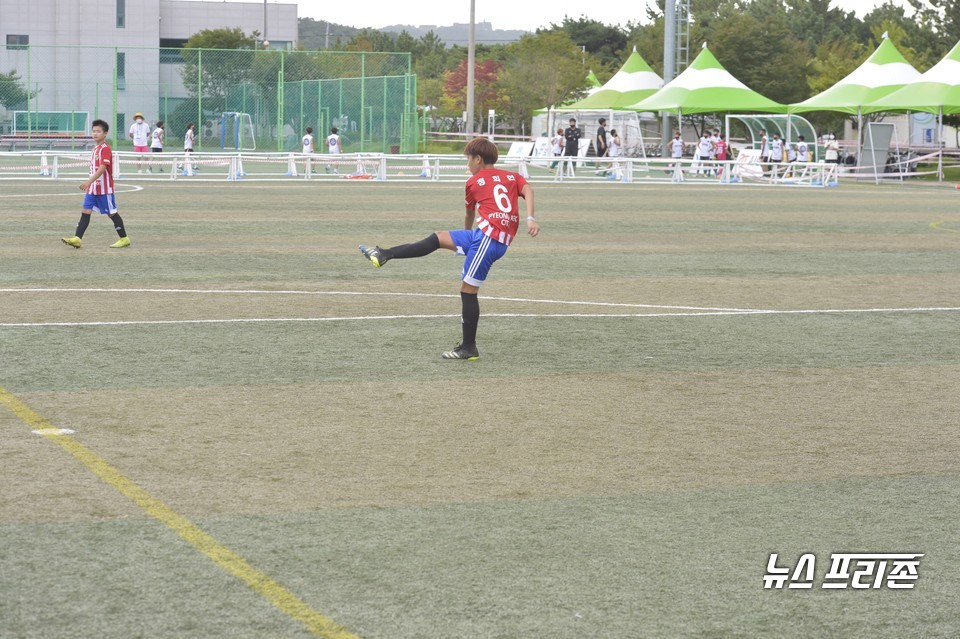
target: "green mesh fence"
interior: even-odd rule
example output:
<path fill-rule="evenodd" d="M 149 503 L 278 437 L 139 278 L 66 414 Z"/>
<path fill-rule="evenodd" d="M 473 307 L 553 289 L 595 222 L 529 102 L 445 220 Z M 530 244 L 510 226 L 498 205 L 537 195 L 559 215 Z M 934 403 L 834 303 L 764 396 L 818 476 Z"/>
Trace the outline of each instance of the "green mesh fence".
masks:
<path fill-rule="evenodd" d="M 241 126 L 245 145 L 255 143 L 257 150 L 272 151 L 295 150 L 306 128 L 312 127 L 319 145 L 334 125 L 339 129 L 345 152 L 416 152 L 419 137 L 416 103 L 416 76 L 410 73 L 411 61 L 408 53 L 81 47 L 52 47 L 31 45 L 15 52 L 6 51 L 3 62 L 17 80 L 0 81 L 0 134 L 14 134 L 14 111 L 26 111 L 38 116 L 25 122 L 37 122 L 41 113 L 89 112 L 90 120 L 99 118 L 111 123 L 111 143 L 120 148 L 133 145 L 126 135 L 136 113 L 142 113 L 150 126 L 163 120 L 167 147 L 179 150 L 189 122 L 196 124 L 197 150 L 234 149 L 238 141 L 232 133 Z M 17 137 L 33 133 L 16 126 Z"/>

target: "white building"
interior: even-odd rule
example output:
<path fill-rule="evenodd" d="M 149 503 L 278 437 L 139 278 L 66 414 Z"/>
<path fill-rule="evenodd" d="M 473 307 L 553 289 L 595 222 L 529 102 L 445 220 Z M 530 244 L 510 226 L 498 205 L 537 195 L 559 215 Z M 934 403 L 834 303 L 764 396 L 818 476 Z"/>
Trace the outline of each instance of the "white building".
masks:
<path fill-rule="evenodd" d="M 269 41 L 269 48 L 287 49 L 296 47 L 298 28 L 297 6 L 293 4 L 173 0 L 0 0 L 0 36 L 6 46 L 0 47 L 0 68 L 3 72 L 16 71 L 35 96 L 31 111 L 85 111 L 114 123 L 121 132 L 131 122 L 134 113 L 142 111 L 148 120 L 156 118 L 162 98 L 186 96 L 179 73 L 180 56 L 161 52 L 161 47 L 180 48 L 191 36 L 204 29 L 239 28 L 247 35 L 258 34 Z M 9 131 L 11 117 L 0 108 L 0 131 Z"/>

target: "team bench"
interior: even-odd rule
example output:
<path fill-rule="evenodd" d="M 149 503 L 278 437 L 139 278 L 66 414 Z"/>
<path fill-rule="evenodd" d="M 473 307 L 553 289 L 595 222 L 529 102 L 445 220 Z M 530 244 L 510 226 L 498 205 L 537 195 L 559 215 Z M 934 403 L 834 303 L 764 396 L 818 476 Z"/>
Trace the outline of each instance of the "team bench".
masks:
<path fill-rule="evenodd" d="M 58 149 L 79 150 L 90 149 L 93 145 L 93 138 L 89 135 L 73 135 L 62 133 L 33 133 L 31 134 L 12 134 L 0 135 L 0 149 L 9 151 L 28 150 L 54 150 Z"/>

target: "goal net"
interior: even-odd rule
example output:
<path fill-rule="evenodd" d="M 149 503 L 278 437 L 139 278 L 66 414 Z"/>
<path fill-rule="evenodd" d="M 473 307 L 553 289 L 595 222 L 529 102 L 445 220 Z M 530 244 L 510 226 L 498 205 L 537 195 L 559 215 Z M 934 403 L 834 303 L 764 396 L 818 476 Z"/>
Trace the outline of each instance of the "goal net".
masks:
<path fill-rule="evenodd" d="M 251 151 L 256 150 L 256 140 L 251 115 L 247 113 L 235 112 L 223 112 L 221 116 L 220 131 L 220 148 L 242 151 Z"/>

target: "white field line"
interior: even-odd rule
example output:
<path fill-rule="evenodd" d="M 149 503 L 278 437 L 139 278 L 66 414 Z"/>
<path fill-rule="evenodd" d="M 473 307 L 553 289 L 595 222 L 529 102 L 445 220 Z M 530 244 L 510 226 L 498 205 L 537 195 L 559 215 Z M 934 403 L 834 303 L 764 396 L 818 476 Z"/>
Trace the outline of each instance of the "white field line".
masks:
<path fill-rule="evenodd" d="M 73 197 L 82 196 L 85 192 L 78 190 L 68 193 L 45 193 L 23 194 L 0 194 L 0 198 L 4 198 L 49 197 Z M 123 184 L 115 184 L 115 193 L 130 193 L 144 190 L 143 186 Z"/>
<path fill-rule="evenodd" d="M 0 293 L 43 293 L 47 292 L 110 293 L 151 293 L 174 294 L 196 294 L 211 295 L 218 294 L 273 295 L 340 296 L 371 296 L 382 297 L 387 296 L 443 298 L 459 298 L 459 294 L 443 294 L 392 292 L 309 291 L 297 290 L 208 289 L 163 289 L 141 288 L 0 288 Z M 754 312 L 764 312 L 758 309 L 724 308 L 601 302 L 518 298 L 504 297 L 484 297 L 483 300 L 586 306 L 641 308 L 707 311 Z"/>
<path fill-rule="evenodd" d="M 839 309 L 804 309 L 784 310 L 736 309 L 598 302 L 491 297 L 484 299 L 516 302 L 610 307 L 623 307 L 676 310 L 685 312 L 634 313 L 485 313 L 483 317 L 520 318 L 645 318 L 761 315 L 840 314 L 947 312 L 960 312 L 960 307 L 926 307 Z M 237 318 L 215 319 L 159 320 L 98 321 L 86 322 L 30 322 L 0 323 L 0 327 L 64 327 L 154 325 L 332 322 L 383 320 L 436 319 L 458 318 L 458 314 L 411 314 L 405 315 L 347 316 L 291 318 Z M 0 293 L 40 293 L 53 292 L 114 293 L 237 294 L 375 296 L 392 296 L 454 298 L 458 296 L 449 294 L 403 293 L 296 291 L 196 289 L 86 288 L 0 288 Z"/>

